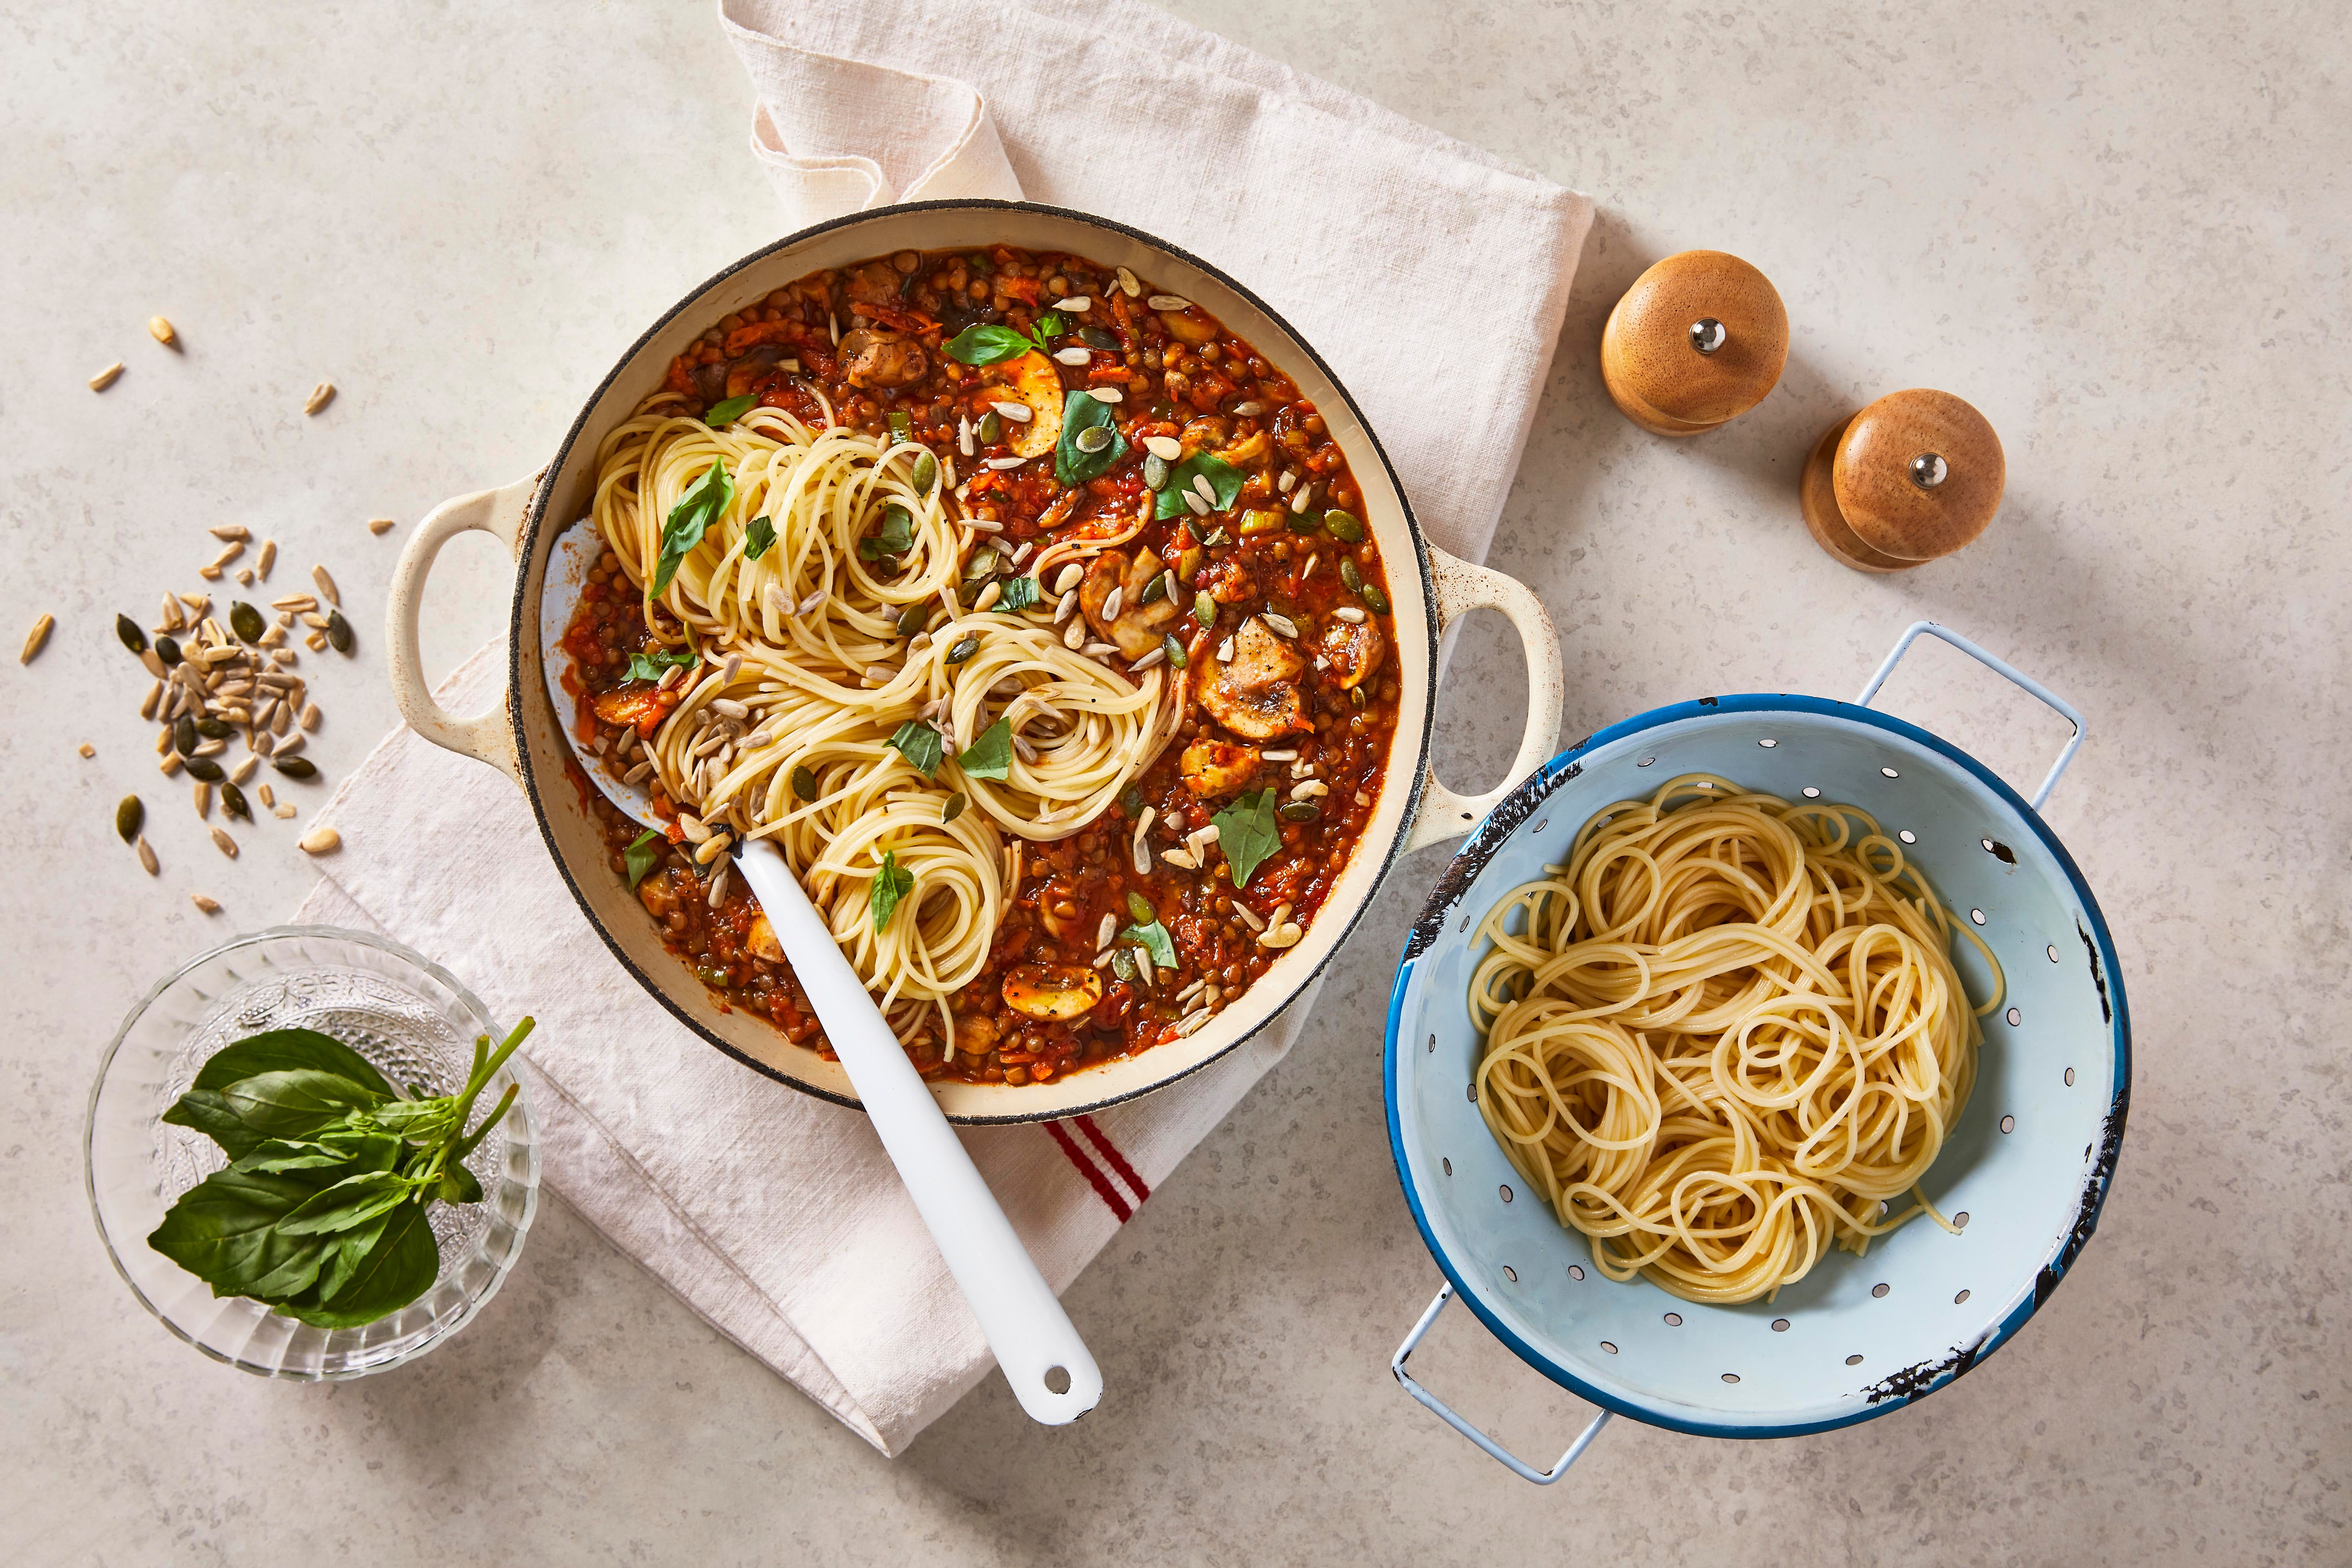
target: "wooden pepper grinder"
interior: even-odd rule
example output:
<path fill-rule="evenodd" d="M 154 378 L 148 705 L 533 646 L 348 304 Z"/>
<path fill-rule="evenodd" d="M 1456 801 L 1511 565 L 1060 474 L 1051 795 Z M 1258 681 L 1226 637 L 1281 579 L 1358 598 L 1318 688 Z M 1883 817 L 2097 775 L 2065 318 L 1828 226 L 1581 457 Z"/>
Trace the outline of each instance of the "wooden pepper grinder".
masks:
<path fill-rule="evenodd" d="M 1778 292 L 1760 271 L 1738 258 L 1718 251 L 1691 250 L 1666 257 L 1642 274 L 1612 310 L 1603 331 L 1601 358 L 1604 383 L 1622 413 L 1637 425 L 1655 434 L 1678 437 L 1709 431 L 1754 406 L 1775 386 L 1784 368 L 1789 342 L 1788 317 Z"/>
<path fill-rule="evenodd" d="M 1983 531 L 1998 508 L 2005 482 L 2005 458 L 1996 432 L 1978 411 L 1958 396 L 1934 390 L 1912 389 L 1893 393 L 1829 427 L 1811 453 L 1801 480 L 1801 505 L 1807 528 L 1824 551 L 1850 568 L 1882 574 L 1906 570 L 1958 551 Z"/>

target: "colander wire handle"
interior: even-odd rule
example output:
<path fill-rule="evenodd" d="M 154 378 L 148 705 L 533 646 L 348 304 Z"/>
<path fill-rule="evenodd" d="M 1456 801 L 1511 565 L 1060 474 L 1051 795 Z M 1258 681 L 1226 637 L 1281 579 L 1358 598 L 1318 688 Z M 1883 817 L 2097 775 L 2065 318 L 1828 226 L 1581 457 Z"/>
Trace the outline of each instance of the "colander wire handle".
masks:
<path fill-rule="evenodd" d="M 1867 707 L 1913 642 L 1923 633 L 1933 636 L 1966 654 L 2009 680 L 2063 717 L 2072 724 L 2074 733 L 2031 799 L 2031 807 L 2039 812 L 2082 744 L 2087 729 L 2082 714 L 2073 706 L 1986 649 L 1935 622 L 1921 620 L 1907 627 L 1856 700 L 1856 706 Z"/>
<path fill-rule="evenodd" d="M 1541 1472 L 1505 1449 L 1410 1376 L 1404 1368 L 1407 1360 L 1454 1295 L 1451 1282 L 1444 1285 L 1391 1358 L 1391 1370 L 1395 1378 L 1416 1401 L 1435 1414 L 1484 1451 L 1526 1480 L 1541 1486 L 1556 1483 L 1582 1455 L 1612 1416 L 1604 1408 L 1587 1425 L 1551 1469 Z"/>

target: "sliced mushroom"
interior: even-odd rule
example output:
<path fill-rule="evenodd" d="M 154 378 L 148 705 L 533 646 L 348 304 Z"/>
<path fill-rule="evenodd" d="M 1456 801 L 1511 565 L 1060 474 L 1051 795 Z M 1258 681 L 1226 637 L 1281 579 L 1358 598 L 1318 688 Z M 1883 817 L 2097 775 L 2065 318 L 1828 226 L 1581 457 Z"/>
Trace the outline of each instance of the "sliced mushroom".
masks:
<path fill-rule="evenodd" d="M 1233 658 L 1220 660 L 1213 652 L 1203 662 L 1201 699 L 1203 706 L 1224 727 L 1250 740 L 1266 741 L 1311 727 L 1297 681 L 1305 666 L 1295 647 L 1252 616 L 1234 635 Z"/>
<path fill-rule="evenodd" d="M 707 404 L 717 403 L 725 396 L 729 373 L 727 365 L 721 361 L 695 365 L 688 373 L 697 395 Z"/>
<path fill-rule="evenodd" d="M 954 1019 L 954 1046 L 959 1055 L 972 1057 L 985 1056 L 995 1047 L 1001 1037 L 1000 1027 L 993 1017 L 980 1014 L 957 1014 Z"/>
<path fill-rule="evenodd" d="M 1029 407 L 1032 416 L 1027 422 L 1005 421 L 1005 440 L 1016 455 L 1030 459 L 1053 452 L 1059 439 L 1065 397 L 1057 370 L 1041 354 L 1032 351 L 992 369 L 995 381 L 983 395 L 991 402 L 1018 402 Z"/>
<path fill-rule="evenodd" d="M 848 298 L 854 301 L 870 304 L 895 304 L 898 300 L 903 277 L 887 260 L 877 259 L 860 265 L 847 275 L 845 289 Z"/>
<path fill-rule="evenodd" d="M 1006 1005 L 1027 1016 L 1044 1021 L 1072 1022 L 1088 1013 L 1102 998 L 1105 988 L 1100 973 L 1087 966 L 1024 965 L 1009 973 L 1001 989 Z"/>
<path fill-rule="evenodd" d="M 893 387 L 908 384 L 922 378 L 930 368 L 928 353 L 918 341 L 903 332 L 882 328 L 859 327 L 843 334 L 840 344 L 845 374 L 852 384 L 861 388 Z"/>
<path fill-rule="evenodd" d="M 1184 749 L 1180 761 L 1180 771 L 1189 790 L 1197 798 L 1206 800 L 1228 797 L 1244 787 L 1255 775 L 1261 761 L 1257 749 L 1204 737 L 1193 741 Z"/>
<path fill-rule="evenodd" d="M 773 342 L 755 345 L 728 364 L 723 384 L 728 397 L 740 396 L 778 375 L 780 363 L 787 356 L 783 346 Z"/>
<path fill-rule="evenodd" d="M 1267 433 L 1263 428 L 1232 446 L 1217 450 L 1213 455 L 1236 468 L 1247 469 L 1263 464 L 1270 454 L 1271 439 Z"/>
<path fill-rule="evenodd" d="M 1211 415 L 1192 419 L 1182 428 L 1179 437 L 1182 458 L 1189 458 L 1204 450 L 1214 450 L 1223 447 L 1231 440 L 1232 420 L 1223 416 Z"/>
<path fill-rule="evenodd" d="M 1352 689 L 1360 685 L 1380 667 L 1385 653 L 1385 641 L 1377 626 L 1369 620 L 1358 624 L 1335 618 L 1328 625 L 1321 637 L 1321 652 L 1338 676 L 1343 689 Z"/>
<path fill-rule="evenodd" d="M 1197 576 L 1194 585 L 1208 592 L 1216 604 L 1226 605 L 1253 601 L 1259 597 L 1259 584 L 1256 575 L 1234 556 L 1227 556 L 1207 565 Z"/>
<path fill-rule="evenodd" d="M 1139 548 L 1130 558 L 1109 551 L 1094 557 L 1080 585 L 1080 608 L 1097 633 L 1114 643 L 1128 659 L 1139 658 L 1160 644 L 1164 632 L 1180 617 L 1180 606 L 1165 597 L 1150 604 L 1141 603 L 1144 589 L 1166 569 L 1159 554 L 1147 548 Z M 1104 612 L 1113 587 L 1119 588 L 1121 603 L 1117 617 L 1106 618 Z"/>
<path fill-rule="evenodd" d="M 754 916 L 746 931 L 745 945 L 758 958 L 770 963 L 784 962 L 785 954 L 768 918 L 761 912 Z"/>

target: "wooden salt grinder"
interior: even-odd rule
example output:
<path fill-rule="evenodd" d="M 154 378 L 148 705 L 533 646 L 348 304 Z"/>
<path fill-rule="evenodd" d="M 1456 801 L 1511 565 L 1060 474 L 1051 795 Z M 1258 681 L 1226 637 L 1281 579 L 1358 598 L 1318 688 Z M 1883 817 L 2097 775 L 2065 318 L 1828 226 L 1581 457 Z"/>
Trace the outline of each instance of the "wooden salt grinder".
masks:
<path fill-rule="evenodd" d="M 1958 396 L 1937 391 L 1912 388 L 1888 395 L 1828 428 L 1811 451 L 1801 477 L 1800 500 L 1807 528 L 1824 551 L 1852 569 L 1882 574 L 1906 570 L 1958 551 L 1983 531 L 1998 508 L 2005 482 L 2005 458 L 1996 432 L 1977 410 Z"/>
<path fill-rule="evenodd" d="M 1600 354 L 1604 383 L 1622 414 L 1647 431 L 1672 437 L 1709 431 L 1751 408 L 1771 391 L 1784 369 L 1789 342 L 1788 319 L 1780 298 L 1765 276 L 1739 258 L 1717 251 L 1691 250 L 1666 257 L 1642 274 L 1612 310 L 1604 329 Z"/>

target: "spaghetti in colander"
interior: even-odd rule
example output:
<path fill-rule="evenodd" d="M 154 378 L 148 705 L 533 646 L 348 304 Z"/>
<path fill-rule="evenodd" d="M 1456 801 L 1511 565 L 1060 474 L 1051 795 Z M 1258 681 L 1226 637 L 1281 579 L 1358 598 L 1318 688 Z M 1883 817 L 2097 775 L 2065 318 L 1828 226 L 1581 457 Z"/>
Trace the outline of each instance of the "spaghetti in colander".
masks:
<path fill-rule="evenodd" d="M 1580 829 L 1567 864 L 1512 891 L 1487 915 L 1480 933 L 1494 942 L 1470 984 L 1469 1010 L 1486 1039 L 1475 1085 L 1483 1119 L 1506 1152 L 1566 1225 L 1589 1237 L 1595 1265 L 1612 1280 L 1643 1276 L 1685 1300 L 1729 1304 L 1767 1297 L 1805 1275 L 1831 1244 L 1855 1253 L 1922 1212 L 1952 1231 L 1919 1187 L 1969 1098 L 1982 1037 L 1979 1018 L 1999 1004 L 2000 969 L 1975 933 L 1954 924 L 1898 843 L 1854 806 L 1784 801 L 1707 774 L 1673 778 L 1651 798 L 1611 805 Z M 1977 944 L 1995 975 L 1992 999 L 1971 1005 L 1949 955 L 1955 929 Z M 1890 1215 L 1890 1202 L 1908 1193 L 1915 1205 Z"/>

